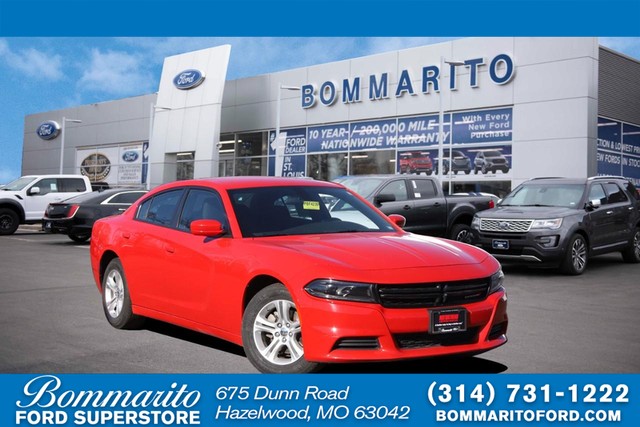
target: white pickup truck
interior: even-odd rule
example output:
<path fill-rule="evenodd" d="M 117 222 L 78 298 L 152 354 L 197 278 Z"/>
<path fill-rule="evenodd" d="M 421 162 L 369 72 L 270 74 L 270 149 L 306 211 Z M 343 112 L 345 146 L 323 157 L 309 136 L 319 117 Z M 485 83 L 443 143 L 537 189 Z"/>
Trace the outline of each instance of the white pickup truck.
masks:
<path fill-rule="evenodd" d="M 89 178 L 81 175 L 30 175 L 19 178 L 0 189 L 0 235 L 9 235 L 14 233 L 20 224 L 40 223 L 48 204 L 61 201 L 79 194 L 93 191 Z"/>

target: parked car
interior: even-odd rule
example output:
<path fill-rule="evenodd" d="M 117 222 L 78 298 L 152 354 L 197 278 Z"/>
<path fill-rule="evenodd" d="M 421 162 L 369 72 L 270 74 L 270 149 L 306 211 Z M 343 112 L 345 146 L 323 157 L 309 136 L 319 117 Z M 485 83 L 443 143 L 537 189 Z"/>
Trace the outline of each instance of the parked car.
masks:
<path fill-rule="evenodd" d="M 439 182 L 435 177 L 421 176 L 375 175 L 359 175 L 357 176 L 346 176 L 337 178 L 333 181 L 343 184 L 366 199 L 387 215 L 398 214 L 403 215 L 406 219 L 405 230 L 416 233 L 448 238 L 470 244 L 472 238 L 470 227 L 472 219 L 476 212 L 494 207 L 492 198 L 484 196 L 445 196 Z M 341 208 L 337 205 L 334 209 Z"/>
<path fill-rule="evenodd" d="M 471 161 L 469 157 L 465 155 L 462 151 L 456 150 L 443 149 L 443 174 L 446 175 L 448 174 L 450 169 L 449 164 L 450 158 L 452 166 L 451 170 L 455 175 L 459 172 L 463 172 L 466 174 L 470 174 L 472 168 L 471 165 Z M 438 174 L 438 162 L 436 162 L 435 173 Z"/>
<path fill-rule="evenodd" d="M 134 202 L 146 193 L 146 190 L 112 189 L 89 193 L 74 197 L 60 203 L 49 204 L 45 212 L 42 222 L 43 230 L 48 233 L 67 234 L 72 241 L 81 242 L 89 241 L 94 223 L 99 219 L 107 216 L 121 214 Z"/>
<path fill-rule="evenodd" d="M 294 178 L 239 177 L 218 179 L 178 181 L 158 187 L 137 202 L 123 214 L 96 221 L 91 238 L 91 264 L 107 320 L 114 327 L 123 329 L 137 327 L 145 316 L 204 332 L 244 346 L 249 361 L 262 372 L 285 373 L 309 372 L 328 362 L 377 361 L 422 358 L 429 356 L 483 352 L 505 344 L 507 327 L 506 298 L 499 262 L 474 246 L 406 233 L 395 224 L 403 222 L 401 216 L 386 217 L 361 198 L 338 184 Z M 333 216 L 326 206 L 327 200 L 349 204 L 357 214 L 347 222 Z"/>
<path fill-rule="evenodd" d="M 476 244 L 492 254 L 501 261 L 522 262 L 530 265 L 560 267 L 563 272 L 574 275 L 583 273 L 590 257 L 610 252 L 621 252 L 625 261 L 635 263 L 640 262 L 640 197 L 632 183 L 621 177 L 596 177 L 585 179 L 565 179 L 561 178 L 535 179 L 525 182 L 505 197 L 495 210 L 479 212 L 472 221 Z"/>
<path fill-rule="evenodd" d="M 413 152 L 401 152 L 399 156 L 399 161 L 400 173 L 404 174 L 409 173 L 411 174 L 418 173 L 418 174 L 423 172 L 430 176 L 433 172 L 433 164 L 432 160 L 427 152 Z"/>
<path fill-rule="evenodd" d="M 484 174 L 489 172 L 494 173 L 498 170 L 502 171 L 502 173 L 508 173 L 510 169 L 509 161 L 506 158 L 500 151 L 495 149 L 493 150 L 485 150 L 477 152 L 474 162 L 474 173 L 477 174 L 479 170 Z"/>
<path fill-rule="evenodd" d="M 19 178 L 0 189 L 0 235 L 11 235 L 17 230 L 20 224 L 36 224 L 41 222 L 43 214 L 49 203 L 61 201 L 82 193 L 91 193 L 91 183 L 87 177 L 82 175 L 30 175 Z"/>

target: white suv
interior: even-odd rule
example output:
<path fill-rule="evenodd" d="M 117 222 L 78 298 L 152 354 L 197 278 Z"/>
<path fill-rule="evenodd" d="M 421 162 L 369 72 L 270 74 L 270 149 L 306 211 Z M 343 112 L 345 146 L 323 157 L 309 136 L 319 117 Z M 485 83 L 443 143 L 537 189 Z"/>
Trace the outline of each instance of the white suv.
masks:
<path fill-rule="evenodd" d="M 31 175 L 22 177 L 6 185 L 0 189 L 0 235 L 9 235 L 14 233 L 20 224 L 36 223 L 40 222 L 49 203 L 58 202 L 79 194 L 93 191 L 88 177 L 80 175 Z"/>

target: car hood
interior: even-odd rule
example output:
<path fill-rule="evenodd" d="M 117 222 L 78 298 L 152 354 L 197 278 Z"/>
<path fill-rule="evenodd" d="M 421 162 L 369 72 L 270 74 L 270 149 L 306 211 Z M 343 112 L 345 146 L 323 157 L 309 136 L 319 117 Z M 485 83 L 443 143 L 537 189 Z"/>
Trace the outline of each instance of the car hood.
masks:
<path fill-rule="evenodd" d="M 560 207 L 528 206 L 499 206 L 493 209 L 483 211 L 477 214 L 479 218 L 496 219 L 545 219 L 565 217 L 576 214 L 577 210 L 572 208 Z"/>
<path fill-rule="evenodd" d="M 479 264 L 489 256 L 486 252 L 474 247 L 447 240 L 405 233 L 400 234 L 382 233 L 350 233 L 345 234 L 310 235 L 260 238 L 254 241 L 259 245 L 281 248 L 315 260 L 358 270 L 382 270 Z"/>

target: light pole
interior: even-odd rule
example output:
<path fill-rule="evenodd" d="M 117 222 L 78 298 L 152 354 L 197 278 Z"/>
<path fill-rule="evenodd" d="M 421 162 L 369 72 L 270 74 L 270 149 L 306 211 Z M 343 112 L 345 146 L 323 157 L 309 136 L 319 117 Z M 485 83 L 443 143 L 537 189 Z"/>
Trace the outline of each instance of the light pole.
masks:
<path fill-rule="evenodd" d="M 73 119 L 68 119 L 64 116 L 62 119 L 61 133 L 62 133 L 61 139 L 60 160 L 59 174 L 63 174 L 63 166 L 65 142 L 65 135 L 66 137 L 65 126 L 66 122 L 78 123 L 82 123 L 82 121 L 81 120 Z"/>
<path fill-rule="evenodd" d="M 439 97 L 439 115 L 438 138 L 438 178 L 442 186 L 443 171 L 444 161 L 443 163 L 444 127 L 444 105 L 443 100 L 444 78 L 444 64 L 448 64 L 451 66 L 459 66 L 464 65 L 464 61 L 456 61 L 454 60 L 448 61 L 441 57 L 440 60 L 440 79 L 439 86 L 440 84 Z M 448 182 L 449 184 L 449 194 L 452 194 L 451 178 L 452 160 L 452 149 L 451 134 L 449 136 L 449 168 L 448 172 L 449 178 Z M 452 125 L 450 122 L 450 134 L 452 130 Z"/>
<path fill-rule="evenodd" d="M 147 150 L 150 150 L 155 116 L 156 111 L 161 110 L 171 110 L 171 108 L 165 107 L 160 107 L 156 105 L 152 102 L 150 106 L 149 133 Z M 146 176 L 146 189 L 150 191 L 150 183 L 151 175 L 150 171 L 151 167 L 151 164 L 148 160 L 147 167 Z M 144 156 L 143 161 L 144 163 Z"/>
<path fill-rule="evenodd" d="M 275 144 L 276 164 L 274 170 L 275 176 L 282 176 L 282 164 L 284 152 L 285 147 L 279 147 L 278 142 L 280 133 L 281 111 L 281 96 L 282 90 L 298 91 L 302 89 L 300 87 L 283 85 L 284 84 L 279 83 L 277 92 L 276 117 L 276 125 L 274 142 Z"/>

